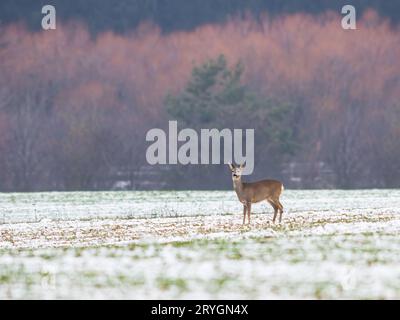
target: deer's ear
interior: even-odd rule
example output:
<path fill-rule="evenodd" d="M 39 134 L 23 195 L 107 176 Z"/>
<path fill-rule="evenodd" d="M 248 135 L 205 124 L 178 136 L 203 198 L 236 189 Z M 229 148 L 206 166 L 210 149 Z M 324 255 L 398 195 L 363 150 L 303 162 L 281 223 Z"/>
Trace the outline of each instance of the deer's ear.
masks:
<path fill-rule="evenodd" d="M 240 164 L 240 169 L 244 169 L 243 168 L 245 165 L 245 163 L 241 163 L 243 164 Z"/>
<path fill-rule="evenodd" d="M 228 163 L 230 169 L 232 172 L 235 168 L 233 164 L 232 163 Z"/>

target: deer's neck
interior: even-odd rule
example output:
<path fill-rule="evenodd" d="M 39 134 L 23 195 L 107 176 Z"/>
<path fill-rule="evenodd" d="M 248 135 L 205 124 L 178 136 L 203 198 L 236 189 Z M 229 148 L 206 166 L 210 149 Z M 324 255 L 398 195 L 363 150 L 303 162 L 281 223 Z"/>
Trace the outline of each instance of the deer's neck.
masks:
<path fill-rule="evenodd" d="M 237 180 L 233 180 L 233 187 L 236 193 L 239 198 L 240 199 L 243 193 L 243 184 L 241 180 L 241 179 Z"/>

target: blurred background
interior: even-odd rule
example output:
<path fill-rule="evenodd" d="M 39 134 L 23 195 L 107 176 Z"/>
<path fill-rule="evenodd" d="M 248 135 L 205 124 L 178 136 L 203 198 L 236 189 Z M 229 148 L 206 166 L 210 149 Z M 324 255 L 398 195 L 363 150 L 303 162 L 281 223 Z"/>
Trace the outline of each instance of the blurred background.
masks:
<path fill-rule="evenodd" d="M 151 166 L 146 163 L 145 152 L 150 143 L 145 142 L 145 133 L 152 128 L 167 128 L 169 120 L 178 120 L 179 128 L 255 128 L 255 179 L 265 177 L 279 178 L 289 188 L 392 188 L 400 185 L 400 1 L 383 1 L 241 0 L 51 0 L 57 11 L 57 30 L 41 30 L 42 8 L 48 1 L 24 0 L 1 0 L 0 5 L 0 191 L 82 190 L 141 189 L 231 189 L 230 173 L 226 166 L 206 165 L 191 166 L 173 165 Z M 344 30 L 341 26 L 341 8 L 346 4 L 354 5 L 357 11 L 357 30 Z"/>

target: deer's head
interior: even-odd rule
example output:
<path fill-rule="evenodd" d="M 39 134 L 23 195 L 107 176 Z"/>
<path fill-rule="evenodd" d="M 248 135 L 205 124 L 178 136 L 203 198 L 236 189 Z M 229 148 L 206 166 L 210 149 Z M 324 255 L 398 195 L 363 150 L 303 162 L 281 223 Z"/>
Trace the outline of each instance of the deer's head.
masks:
<path fill-rule="evenodd" d="M 241 178 L 243 168 L 243 164 L 239 165 L 241 166 L 236 166 L 233 164 L 229 163 L 229 167 L 232 173 L 232 180 L 235 181 L 239 181 Z"/>

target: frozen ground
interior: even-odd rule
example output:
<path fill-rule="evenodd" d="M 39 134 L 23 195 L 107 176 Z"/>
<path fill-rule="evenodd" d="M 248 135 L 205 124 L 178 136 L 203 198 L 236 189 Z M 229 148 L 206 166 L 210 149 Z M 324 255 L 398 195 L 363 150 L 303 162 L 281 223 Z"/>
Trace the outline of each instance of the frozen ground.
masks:
<path fill-rule="evenodd" d="M 0 194 L 0 299 L 21 298 L 74 298 L 154 298 L 158 299 L 181 298 L 242 298 L 246 299 L 303 298 L 344 299 L 363 298 L 400 298 L 400 190 L 332 191 L 298 191 L 286 190 L 281 200 L 286 209 L 282 225 L 272 225 L 272 209 L 266 204 L 255 205 L 251 226 L 241 226 L 242 210 L 232 191 L 188 192 L 103 192 Z"/>

